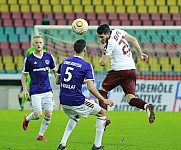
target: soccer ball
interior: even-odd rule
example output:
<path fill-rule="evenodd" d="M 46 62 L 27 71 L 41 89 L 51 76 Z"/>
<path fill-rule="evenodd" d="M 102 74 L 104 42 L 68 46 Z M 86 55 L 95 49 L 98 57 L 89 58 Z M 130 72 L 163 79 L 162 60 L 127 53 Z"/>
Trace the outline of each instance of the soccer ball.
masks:
<path fill-rule="evenodd" d="M 73 32 L 75 32 L 77 34 L 82 35 L 86 33 L 88 29 L 88 25 L 87 21 L 81 18 L 77 18 L 79 19 L 74 20 L 72 24 L 72 28 Z"/>

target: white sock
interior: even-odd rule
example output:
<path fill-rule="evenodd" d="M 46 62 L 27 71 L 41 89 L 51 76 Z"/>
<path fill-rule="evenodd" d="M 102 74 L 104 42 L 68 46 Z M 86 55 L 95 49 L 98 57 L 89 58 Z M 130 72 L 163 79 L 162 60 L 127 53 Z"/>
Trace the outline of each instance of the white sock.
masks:
<path fill-rule="evenodd" d="M 44 134 L 44 133 L 48 127 L 50 123 L 51 119 L 51 118 L 44 117 L 44 119 L 43 119 L 40 127 L 39 136 L 43 136 Z"/>
<path fill-rule="evenodd" d="M 34 114 L 34 112 L 33 112 L 27 116 L 26 119 L 28 121 L 32 120 L 36 120 L 36 118 Z"/>
<path fill-rule="evenodd" d="M 72 119 L 70 119 L 69 122 L 68 122 L 64 132 L 64 134 L 60 143 L 64 146 L 66 146 L 66 145 L 68 138 L 72 132 L 75 127 L 77 123 L 77 122 Z M 79 121 L 79 119 L 76 120 Z"/>
<path fill-rule="evenodd" d="M 100 147 L 102 142 L 102 139 L 105 127 L 106 120 L 106 116 L 102 117 L 98 117 L 96 123 L 96 134 L 94 144 L 96 147 Z"/>
<path fill-rule="evenodd" d="M 144 107 L 144 108 L 147 112 L 146 108 L 148 104 L 145 104 Z"/>

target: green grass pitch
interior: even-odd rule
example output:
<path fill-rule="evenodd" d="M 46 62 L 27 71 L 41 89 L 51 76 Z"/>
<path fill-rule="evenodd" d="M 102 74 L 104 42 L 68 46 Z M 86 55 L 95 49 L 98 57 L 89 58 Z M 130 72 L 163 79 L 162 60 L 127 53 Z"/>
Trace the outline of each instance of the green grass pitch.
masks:
<path fill-rule="evenodd" d="M 109 125 L 104 133 L 102 144 L 105 146 L 105 150 L 181 150 L 181 116 L 180 112 L 156 112 L 156 120 L 154 124 L 148 124 L 147 114 L 144 112 L 120 112 L 116 111 L 114 112 L 108 112 L 110 118 L 112 122 L 110 126 Z M 30 110 L 23 111 L 13 110 L 0 110 L 0 150 L 56 150 L 58 144 L 63 134 L 66 124 L 69 119 L 62 111 L 58 110 L 54 111 L 51 123 L 44 136 L 49 142 L 41 142 L 36 140 L 37 135 L 40 127 L 41 120 L 33 121 L 30 122 L 29 127 L 27 131 L 23 131 L 22 127 L 22 123 L 24 115 L 31 112 Z M 95 131 L 95 127 L 96 117 L 90 116 L 86 119 L 82 118 L 75 128 L 68 141 L 67 146 L 67 150 L 91 150 L 92 145 L 94 141 Z"/>

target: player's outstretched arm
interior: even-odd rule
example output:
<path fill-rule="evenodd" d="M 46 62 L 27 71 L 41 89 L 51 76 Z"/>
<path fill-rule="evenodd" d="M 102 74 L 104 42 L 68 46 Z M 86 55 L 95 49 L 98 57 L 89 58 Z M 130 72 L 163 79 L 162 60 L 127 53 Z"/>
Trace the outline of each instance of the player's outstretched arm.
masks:
<path fill-rule="evenodd" d="M 89 80 L 88 82 L 87 80 L 87 85 L 88 89 L 94 96 L 100 100 L 101 100 L 106 104 L 112 107 L 114 104 L 114 102 L 113 101 L 109 99 L 105 99 L 98 91 L 95 87 L 94 84 L 95 83 L 91 80 Z"/>
<path fill-rule="evenodd" d="M 148 55 L 147 55 L 143 53 L 139 44 L 136 38 L 127 33 L 125 36 L 125 39 L 128 41 L 132 42 L 133 45 L 136 50 L 138 55 L 143 62 L 146 61 L 148 61 Z"/>

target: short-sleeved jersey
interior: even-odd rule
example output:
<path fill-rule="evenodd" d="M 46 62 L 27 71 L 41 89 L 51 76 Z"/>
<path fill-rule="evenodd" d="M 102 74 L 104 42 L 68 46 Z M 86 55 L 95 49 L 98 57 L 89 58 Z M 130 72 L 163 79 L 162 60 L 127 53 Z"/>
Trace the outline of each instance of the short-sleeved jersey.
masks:
<path fill-rule="evenodd" d="M 53 70 L 54 69 L 56 68 L 56 63 L 54 57 L 50 54 L 46 52 L 43 52 L 42 58 L 37 56 L 33 53 L 26 58 L 25 58 L 24 62 L 24 66 L 22 72 L 25 73 L 29 73 L 30 77 L 31 77 L 30 88 L 30 95 L 37 94 L 39 94 L 47 92 L 52 91 L 51 85 L 50 84 L 48 72 L 49 68 Z"/>
<path fill-rule="evenodd" d="M 67 58 L 65 60 L 64 59 L 58 69 L 57 74 L 61 75 L 60 76 L 61 81 L 60 82 L 60 103 L 64 105 L 73 106 L 78 106 L 84 103 L 85 99 L 85 97 L 82 93 L 82 85 L 84 81 L 89 80 L 94 80 L 94 74 L 92 66 L 88 62 L 84 61 L 81 57 L 75 56 Z"/>
<path fill-rule="evenodd" d="M 31 48 L 29 48 L 26 52 L 25 57 L 27 57 L 32 54 L 35 50 L 35 48 L 33 47 Z M 30 75 L 28 75 L 27 80 L 27 86 L 29 90 L 30 88 L 30 84 L 31 80 Z M 46 49 L 43 49 L 44 52 L 46 52 Z"/>
<path fill-rule="evenodd" d="M 111 61 L 111 70 L 121 70 L 136 69 L 134 61 L 132 57 L 132 53 L 129 45 L 125 38 L 126 32 L 126 31 L 118 29 L 115 29 L 111 31 L 111 34 L 109 39 L 108 42 L 105 47 L 106 51 L 106 55 L 108 55 L 110 57 Z"/>

